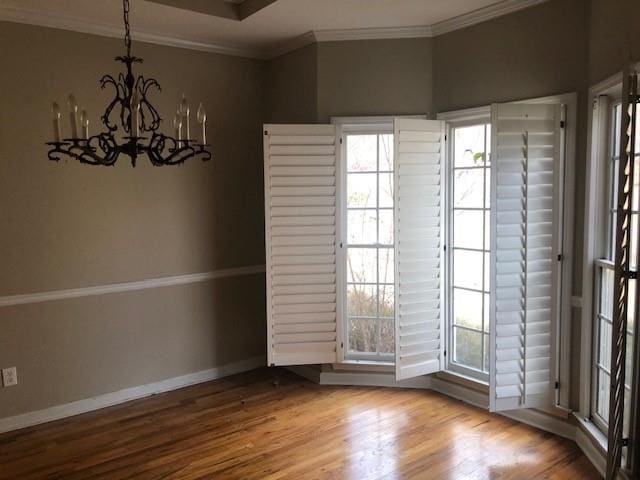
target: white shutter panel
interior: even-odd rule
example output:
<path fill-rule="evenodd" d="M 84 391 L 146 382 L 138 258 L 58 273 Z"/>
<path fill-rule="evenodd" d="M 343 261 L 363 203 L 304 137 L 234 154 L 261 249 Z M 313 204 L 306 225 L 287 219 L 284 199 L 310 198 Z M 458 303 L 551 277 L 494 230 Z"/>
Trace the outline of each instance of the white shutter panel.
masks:
<path fill-rule="evenodd" d="M 547 407 L 552 404 L 554 375 L 553 370 L 553 329 L 557 321 L 558 312 L 559 264 L 556 257 L 560 252 L 558 245 L 561 214 L 558 210 L 561 182 L 561 125 L 563 106 L 559 104 L 495 104 L 492 111 L 493 151 L 492 157 L 491 248 L 492 283 L 491 294 L 491 316 L 490 409 L 494 411 L 536 407 Z"/>
<path fill-rule="evenodd" d="M 292 365 L 336 362 L 336 154 L 337 150 L 335 126 L 329 125 L 264 125 L 264 153 L 266 254 L 268 361 L 269 365 Z"/>
<path fill-rule="evenodd" d="M 396 378 L 400 380 L 439 371 L 442 367 L 444 342 L 443 313 L 443 228 L 444 212 L 442 176 L 444 149 L 444 123 L 439 121 L 397 118 L 394 122 L 395 148 L 395 265 Z"/>

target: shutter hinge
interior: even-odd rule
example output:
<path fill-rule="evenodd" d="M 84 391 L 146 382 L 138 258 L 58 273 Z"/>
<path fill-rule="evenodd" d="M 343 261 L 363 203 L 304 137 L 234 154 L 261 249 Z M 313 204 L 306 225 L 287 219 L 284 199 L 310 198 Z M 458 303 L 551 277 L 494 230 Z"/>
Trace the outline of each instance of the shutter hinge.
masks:
<path fill-rule="evenodd" d="M 557 257 L 558 262 L 562 262 L 564 258 L 563 255 L 564 254 L 558 254 Z"/>
<path fill-rule="evenodd" d="M 344 143 L 343 142 L 343 140 L 341 136 L 340 138 L 340 144 Z"/>
<path fill-rule="evenodd" d="M 444 138 L 445 140 L 446 142 L 448 138 L 446 134 L 445 134 Z"/>
<path fill-rule="evenodd" d="M 634 270 L 627 270 L 623 271 L 623 276 L 628 279 L 635 280 L 638 278 L 638 272 Z"/>
<path fill-rule="evenodd" d="M 555 383 L 555 389 L 558 390 L 560 386 L 560 384 L 557 380 Z"/>
<path fill-rule="evenodd" d="M 566 123 L 564 120 L 560 122 L 560 128 L 563 129 L 566 127 Z"/>
<path fill-rule="evenodd" d="M 265 136 L 269 136 L 267 135 L 269 134 L 267 130 L 265 130 L 264 133 Z"/>
<path fill-rule="evenodd" d="M 629 438 L 623 438 L 622 441 L 622 446 L 624 447 L 628 447 L 629 445 Z"/>
<path fill-rule="evenodd" d="M 445 349 L 443 353 L 443 354 L 446 358 L 447 354 L 447 350 Z"/>
<path fill-rule="evenodd" d="M 344 348 L 344 344 L 342 341 L 340 347 L 343 348 Z"/>

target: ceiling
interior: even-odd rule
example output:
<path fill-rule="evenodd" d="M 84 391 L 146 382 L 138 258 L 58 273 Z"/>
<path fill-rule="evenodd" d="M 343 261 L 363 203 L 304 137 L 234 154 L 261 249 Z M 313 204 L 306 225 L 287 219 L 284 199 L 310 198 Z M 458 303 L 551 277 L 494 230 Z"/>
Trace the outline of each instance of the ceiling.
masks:
<path fill-rule="evenodd" d="M 213 0 L 132 0 L 130 18 L 134 39 L 212 51 L 263 58 L 268 58 L 313 41 L 354 38 L 392 38 L 416 36 L 429 36 L 466 25 L 540 3 L 545 0 L 274 0 L 225 1 Z M 122 35 L 122 1 L 115 0 L 0 0 L 0 19 L 55 27 L 113 36 Z M 237 18 L 205 12 L 213 3 L 222 3 L 228 8 L 246 8 L 253 4 L 259 4 L 249 15 Z"/>

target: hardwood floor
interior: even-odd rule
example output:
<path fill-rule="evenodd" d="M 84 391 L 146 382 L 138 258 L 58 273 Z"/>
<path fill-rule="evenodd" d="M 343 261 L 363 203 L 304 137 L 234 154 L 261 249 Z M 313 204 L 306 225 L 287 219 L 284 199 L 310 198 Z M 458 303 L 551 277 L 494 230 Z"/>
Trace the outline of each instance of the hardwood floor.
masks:
<path fill-rule="evenodd" d="M 15 480 L 40 479 L 268 479 L 452 479 L 459 480 L 500 479 L 590 479 L 601 478 L 574 443 L 429 391 L 359 387 L 333 387 L 316 385 L 281 369 L 261 369 L 255 371 L 163 394 L 40 426 L 0 435 L 0 478 Z"/>

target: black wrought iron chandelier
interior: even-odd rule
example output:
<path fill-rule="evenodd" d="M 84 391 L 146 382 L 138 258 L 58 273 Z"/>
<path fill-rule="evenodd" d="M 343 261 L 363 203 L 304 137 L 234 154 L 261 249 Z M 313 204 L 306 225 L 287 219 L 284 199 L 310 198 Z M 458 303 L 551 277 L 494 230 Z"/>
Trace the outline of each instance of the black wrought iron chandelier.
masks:
<path fill-rule="evenodd" d="M 67 138 L 62 136 L 61 109 L 55 101 L 52 106 L 54 141 L 46 143 L 51 147 L 48 153 L 49 160 L 58 161 L 64 157 L 72 158 L 85 164 L 94 165 L 111 166 L 115 164 L 121 154 L 128 155 L 134 168 L 139 155 L 146 154 L 152 164 L 156 166 L 180 164 L 191 158 L 199 157 L 206 161 L 212 159 L 206 140 L 206 113 L 201 102 L 196 113 L 196 119 L 200 127 L 197 141 L 191 136 L 190 123 L 190 107 L 184 95 L 178 107 L 173 122 L 175 138 L 158 132 L 162 120 L 157 111 L 148 99 L 148 92 L 153 89 L 161 90 L 159 83 L 154 78 L 134 77 L 133 72 L 133 63 L 143 63 L 143 59 L 131 56 L 131 40 L 129 20 L 129 0 L 123 0 L 126 56 L 116 56 L 116 61 L 124 63 L 127 72 L 119 74 L 117 80 L 110 75 L 103 76 L 100 82 L 101 89 L 111 85 L 115 91 L 114 97 L 106 108 L 101 120 L 107 131 L 91 136 L 89 134 L 89 120 L 85 110 L 80 111 L 75 96 L 69 95 L 68 100 L 71 135 Z M 117 115 L 116 122 L 112 121 L 112 117 Z"/>

